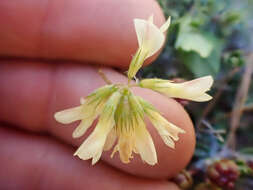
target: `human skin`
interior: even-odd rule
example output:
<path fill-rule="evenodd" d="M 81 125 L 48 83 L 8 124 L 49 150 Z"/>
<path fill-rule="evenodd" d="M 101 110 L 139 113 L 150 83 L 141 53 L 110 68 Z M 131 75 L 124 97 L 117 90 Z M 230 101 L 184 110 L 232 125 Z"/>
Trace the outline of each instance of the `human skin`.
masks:
<path fill-rule="evenodd" d="M 0 161 L 1 165 L 0 176 L 0 189 L 106 189 L 161 190 L 165 189 L 178 190 L 178 187 L 167 179 L 172 177 L 187 165 L 193 153 L 195 144 L 195 137 L 192 123 L 187 113 L 177 102 L 150 91 L 142 89 L 134 89 L 134 92 L 154 104 L 157 109 L 161 111 L 169 121 L 184 129 L 186 133 L 180 135 L 180 139 L 176 144 L 176 149 L 167 148 L 150 123 L 147 122 L 147 126 L 154 140 L 158 157 L 158 165 L 150 166 L 142 162 L 139 156 L 135 155 L 130 164 L 122 164 L 117 154 L 112 160 L 109 152 L 104 153 L 98 164 L 92 167 L 90 161 L 84 161 L 72 156 L 75 150 L 85 139 L 92 129 L 83 137 L 79 139 L 72 139 L 71 134 L 77 123 L 66 126 L 58 123 L 52 118 L 55 112 L 78 105 L 80 98 L 87 95 L 97 88 L 105 84 L 97 72 L 100 67 L 112 82 L 126 82 L 126 78 L 122 73 L 127 69 L 132 56 L 137 48 L 137 41 L 132 18 L 146 18 L 154 13 L 155 24 L 160 26 L 165 20 L 161 10 L 155 0 L 77 0 L 73 1 L 65 0 L 0 0 L 0 107 Z M 156 55 L 147 61 L 148 64 L 159 55 Z"/>

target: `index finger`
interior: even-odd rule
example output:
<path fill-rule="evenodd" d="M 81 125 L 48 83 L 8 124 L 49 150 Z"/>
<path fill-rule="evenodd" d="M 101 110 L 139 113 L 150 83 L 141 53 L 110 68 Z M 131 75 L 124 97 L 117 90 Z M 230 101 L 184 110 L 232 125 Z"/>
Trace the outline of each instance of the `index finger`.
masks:
<path fill-rule="evenodd" d="M 154 16 L 154 22 L 159 26 L 164 22 L 164 18 L 161 9 L 155 0 L 109 0 L 105 1 L 101 0 L 77 0 L 73 1 L 65 0 L 56 0 L 52 1 L 48 0 L 0 0 L 0 25 L 3 26 L 0 31 L 0 56 L 10 56 L 34 58 L 55 59 L 63 59 L 94 62 L 124 68 L 128 66 L 131 58 L 137 48 L 137 40 L 134 29 L 133 18 L 148 18 L 152 13 Z"/>

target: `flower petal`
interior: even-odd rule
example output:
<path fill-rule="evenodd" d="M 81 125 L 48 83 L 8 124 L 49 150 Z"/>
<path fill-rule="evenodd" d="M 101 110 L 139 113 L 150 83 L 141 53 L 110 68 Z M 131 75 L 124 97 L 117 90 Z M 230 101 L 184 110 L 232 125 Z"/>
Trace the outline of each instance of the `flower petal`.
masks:
<path fill-rule="evenodd" d="M 175 143 L 174 142 L 169 135 L 162 135 L 160 134 L 161 137 L 164 143 L 171 148 L 175 149 L 173 148 L 175 148 Z"/>
<path fill-rule="evenodd" d="M 117 105 L 121 96 L 121 92 L 115 91 L 111 96 L 106 103 L 103 109 L 103 111 L 100 117 L 97 125 L 94 130 L 91 134 L 78 149 L 74 154 L 75 155 L 80 156 L 78 157 L 84 160 L 86 160 L 92 158 L 93 158 L 92 164 L 93 162 L 93 164 L 97 162 L 101 156 L 106 139 L 109 133 L 114 126 L 115 125 L 114 116 L 115 111 L 117 107 Z"/>
<path fill-rule="evenodd" d="M 102 150 L 98 152 L 92 159 L 92 165 L 96 164 L 97 162 L 100 158 L 102 154 Z"/>
<path fill-rule="evenodd" d="M 107 151 L 111 149 L 115 143 L 117 139 L 117 135 L 115 129 L 111 129 L 111 130 L 106 139 L 106 141 L 103 149 L 105 150 L 103 151 Z"/>
<path fill-rule="evenodd" d="M 141 81 L 140 81 L 139 85 L 144 88 L 149 88 L 160 93 L 172 98 L 178 98 L 196 101 L 200 102 L 201 101 L 206 101 L 211 99 L 211 97 L 204 92 L 209 91 L 213 83 L 213 78 L 210 76 L 205 76 L 207 77 L 202 77 L 194 80 L 181 83 L 175 83 L 168 80 L 158 79 L 145 79 Z"/>
<path fill-rule="evenodd" d="M 84 115 L 81 122 L 78 126 L 74 131 L 72 134 L 73 139 L 74 138 L 78 138 L 82 136 L 92 124 L 96 118 L 100 115 L 102 111 L 104 106 L 104 102 L 107 100 L 106 99 L 102 100 L 97 103 L 98 102 L 93 102 L 93 104 L 83 104 L 83 110 L 88 110 L 82 114 Z"/>
<path fill-rule="evenodd" d="M 157 111 L 155 109 L 152 105 L 143 99 L 139 97 L 138 98 L 142 105 L 145 112 L 152 123 L 156 129 L 166 145 L 172 148 L 176 147 L 175 146 L 174 140 L 175 141 L 179 140 L 179 133 L 184 133 L 186 132 L 182 129 L 169 122 Z"/>
<path fill-rule="evenodd" d="M 209 95 L 205 93 L 203 95 L 196 97 L 195 97 L 191 99 L 197 102 L 203 102 L 208 101 L 212 99 L 212 96 Z"/>
<path fill-rule="evenodd" d="M 157 163 L 157 157 L 155 147 L 152 138 L 149 133 L 145 126 L 144 117 L 144 111 L 142 106 L 138 99 L 138 97 L 133 95 L 131 92 L 128 97 L 132 115 L 131 120 L 132 125 L 134 129 L 135 139 L 135 146 L 134 150 L 139 153 L 142 159 L 142 160 L 151 165 L 153 165 Z"/>
<path fill-rule="evenodd" d="M 125 134 L 120 135 L 118 143 L 118 149 L 120 156 L 121 161 L 124 163 L 129 163 L 131 158 L 132 158 L 132 153 L 134 149 L 135 145 L 135 136 L 133 134 L 127 133 L 129 134 L 123 133 Z"/>
<path fill-rule="evenodd" d="M 100 131 L 98 130 L 94 130 L 92 134 L 87 138 L 77 150 L 74 154 L 75 155 L 79 156 L 80 159 L 86 160 L 91 158 L 96 157 L 96 159 L 100 159 L 95 156 L 98 156 L 99 154 L 103 149 L 104 144 L 105 142 L 106 134 L 104 134 Z"/>
<path fill-rule="evenodd" d="M 73 139 L 74 138 L 78 138 L 82 136 L 92 124 L 93 122 L 96 118 L 95 116 L 91 116 L 91 117 L 86 118 L 88 119 L 83 119 L 79 125 L 77 127 L 72 134 Z"/>
<path fill-rule="evenodd" d="M 153 24 L 153 16 L 151 16 L 148 20 L 138 19 L 134 19 L 135 30 L 137 35 L 137 38 L 139 47 L 130 64 L 130 66 L 128 72 L 128 78 L 133 78 L 137 72 L 141 67 L 146 59 L 151 56 L 155 54 L 163 45 L 165 40 L 165 37 L 158 27 Z"/>
<path fill-rule="evenodd" d="M 211 87 L 213 83 L 213 79 L 212 76 L 206 76 L 204 77 L 198 78 L 193 80 L 182 83 L 181 84 L 185 89 L 186 87 L 186 91 L 190 94 L 192 94 L 194 92 L 200 94 L 202 94 L 207 91 L 210 90 Z"/>
<path fill-rule="evenodd" d="M 134 23 L 138 41 L 139 47 L 142 47 L 140 48 L 147 51 L 148 53 L 146 58 L 150 57 L 151 56 L 157 52 L 162 46 L 165 40 L 165 36 L 163 34 L 159 29 L 159 28 L 152 23 L 146 20 L 140 19 L 134 19 Z"/>
<path fill-rule="evenodd" d="M 159 133 L 161 135 L 165 135 L 169 136 L 174 139 L 173 140 L 177 141 L 179 139 L 178 134 L 181 133 L 185 133 L 185 131 L 173 124 L 169 122 L 159 113 L 155 111 L 149 110 L 147 110 L 147 114 L 150 120 L 155 127 Z"/>
<path fill-rule="evenodd" d="M 77 106 L 79 107 L 76 107 L 68 109 L 58 112 L 56 112 L 54 116 L 56 120 L 57 121 L 64 124 L 68 124 L 78 120 L 81 120 L 82 118 L 82 106 Z"/>
<path fill-rule="evenodd" d="M 171 22 L 171 17 L 168 17 L 167 21 L 160 27 L 160 31 L 164 33 L 169 27 Z"/>
<path fill-rule="evenodd" d="M 135 146 L 137 151 L 140 155 L 142 159 L 142 160 L 151 165 L 155 165 L 157 162 L 157 157 L 155 147 L 152 138 L 149 133 L 145 127 L 146 126 L 139 125 L 138 129 L 136 129 L 135 135 L 136 133 L 135 142 Z"/>

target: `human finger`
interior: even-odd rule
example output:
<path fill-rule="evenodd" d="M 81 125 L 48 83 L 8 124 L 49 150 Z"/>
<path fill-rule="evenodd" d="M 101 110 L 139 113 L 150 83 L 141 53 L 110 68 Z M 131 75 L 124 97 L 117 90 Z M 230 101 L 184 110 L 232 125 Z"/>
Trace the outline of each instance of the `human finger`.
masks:
<path fill-rule="evenodd" d="M 164 21 L 164 17 L 158 3 L 154 0 L 109 0 L 105 1 L 101 0 L 84 1 L 80 0 L 71 1 L 67 0 L 56 0 L 52 1 L 44 0 L 0 0 L 0 25 L 2 26 L 0 32 L 0 56 L 33 58 L 71 60 L 80 61 L 88 61 L 91 63 L 97 63 L 105 65 L 115 66 L 121 68 L 127 68 L 133 55 L 137 48 L 137 38 L 134 29 L 133 18 L 139 18 L 147 19 L 152 13 L 154 16 L 154 23 L 160 26 Z"/>
<path fill-rule="evenodd" d="M 48 137 L 31 134 L 26 134 L 22 132 L 7 128 L 0 125 L 0 150 L 1 154 L 0 159 L 1 166 L 0 175 L 0 188 L 5 190 L 20 189 L 39 189 L 43 190 L 52 189 L 58 189 L 67 190 L 71 189 L 75 190 L 84 189 L 95 190 L 99 189 L 110 190 L 126 189 L 139 190 L 179 190 L 177 186 L 173 183 L 161 180 L 150 180 L 134 177 L 120 172 L 102 163 L 97 164 L 96 167 L 92 167 L 89 163 L 85 163 L 71 156 L 72 148 L 62 144 Z"/>
<path fill-rule="evenodd" d="M 65 142 L 76 146 L 80 145 L 87 136 L 79 139 L 72 139 L 72 133 L 77 124 L 65 126 L 56 122 L 53 117 L 54 112 L 79 105 L 80 97 L 86 96 L 97 88 L 106 83 L 98 76 L 97 68 L 85 65 L 67 64 L 59 64 L 52 66 L 51 64 L 27 63 L 11 63 L 0 64 L 0 120 L 19 126 L 26 130 L 39 132 L 46 131 Z M 176 149 L 171 149 L 164 145 L 161 139 L 150 123 L 146 123 L 154 139 L 158 156 L 158 164 L 152 167 L 143 163 L 138 155 L 133 159 L 130 164 L 122 164 L 117 157 L 111 159 L 107 153 L 102 156 L 108 163 L 126 172 L 139 176 L 143 176 L 153 178 L 164 178 L 171 177 L 184 168 L 191 158 L 194 150 L 195 142 L 195 137 L 192 123 L 188 115 L 182 107 L 175 101 L 164 97 L 149 90 L 139 89 L 134 92 L 151 102 L 158 110 L 160 110 L 169 121 L 186 131 L 186 134 L 180 134 L 180 139 L 176 144 Z M 114 83 L 127 82 L 127 78 L 113 70 L 104 68 L 105 73 Z"/>

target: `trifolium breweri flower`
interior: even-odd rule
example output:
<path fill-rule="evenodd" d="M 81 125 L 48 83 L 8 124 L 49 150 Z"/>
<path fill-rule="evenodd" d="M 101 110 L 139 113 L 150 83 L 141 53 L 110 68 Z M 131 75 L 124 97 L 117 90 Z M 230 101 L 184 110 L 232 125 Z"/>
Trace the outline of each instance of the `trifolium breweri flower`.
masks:
<path fill-rule="evenodd" d="M 128 84 L 108 84 L 96 90 L 85 98 L 81 98 L 80 106 L 72 108 L 55 113 L 55 118 L 59 123 L 68 124 L 77 121 L 81 121 L 72 134 L 73 138 L 78 138 L 82 136 L 98 117 L 99 118 L 94 130 L 89 136 L 81 145 L 74 154 L 84 160 L 92 159 L 92 164 L 95 164 L 100 158 L 103 151 L 112 150 L 111 156 L 118 152 L 122 163 L 129 163 L 133 156 L 133 152 L 140 155 L 141 159 L 148 164 L 153 165 L 157 164 L 157 156 L 155 147 L 152 138 L 147 129 L 144 120 L 144 116 L 149 119 L 166 145 L 171 148 L 175 148 L 175 141 L 179 141 L 179 133 L 185 133 L 185 131 L 174 124 L 169 122 L 154 106 L 142 98 L 134 95 L 131 91 L 132 84 L 130 82 L 135 76 L 137 72 L 141 67 L 146 59 L 153 55 L 161 49 L 165 41 L 165 37 L 164 33 L 168 28 L 170 24 L 170 18 L 159 28 L 153 24 L 153 15 L 148 20 L 138 19 L 133 19 L 139 47 L 132 59 L 128 72 Z M 210 100 L 212 98 L 206 92 L 211 88 L 213 81 L 212 76 L 207 76 L 190 81 L 181 83 L 173 83 L 172 81 L 160 79 L 145 79 L 138 82 L 134 86 L 150 89 L 171 98 L 178 98 L 201 102 Z M 108 80 L 104 80 L 108 83 Z"/>

